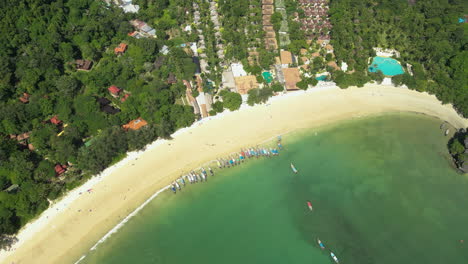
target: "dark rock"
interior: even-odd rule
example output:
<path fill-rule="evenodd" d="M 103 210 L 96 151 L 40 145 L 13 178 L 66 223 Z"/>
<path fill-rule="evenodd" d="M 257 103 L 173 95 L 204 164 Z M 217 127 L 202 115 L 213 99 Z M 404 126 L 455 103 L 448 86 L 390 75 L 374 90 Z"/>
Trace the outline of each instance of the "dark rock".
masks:
<path fill-rule="evenodd" d="M 461 167 L 460 165 L 460 171 L 461 169 L 464 173 L 468 173 L 468 162 L 464 162 L 462 165 Z"/>

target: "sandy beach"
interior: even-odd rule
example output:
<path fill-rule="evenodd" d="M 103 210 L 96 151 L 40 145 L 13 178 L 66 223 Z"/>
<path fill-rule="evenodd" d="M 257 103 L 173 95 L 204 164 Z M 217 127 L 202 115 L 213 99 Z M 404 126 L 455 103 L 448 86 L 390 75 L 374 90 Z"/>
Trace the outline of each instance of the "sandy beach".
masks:
<path fill-rule="evenodd" d="M 13 246 L 14 250 L 0 253 L 0 263 L 74 263 L 107 233 L 156 192 L 187 171 L 197 167 L 201 164 L 238 150 L 242 147 L 251 146 L 276 136 L 290 131 L 321 126 L 342 120 L 357 118 L 388 112 L 416 112 L 439 118 L 457 128 L 468 127 L 468 120 L 460 117 L 450 105 L 443 105 L 432 95 L 390 86 L 370 84 L 362 88 L 351 88 L 343 90 L 335 87 L 312 88 L 307 91 L 300 91 L 274 97 L 265 105 L 258 105 L 253 107 L 243 106 L 239 111 L 229 112 L 197 122 L 191 127 L 177 131 L 171 141 L 163 140 L 155 142 L 144 151 L 130 154 L 125 159 L 71 192 L 54 204 L 37 219 L 23 228 L 18 237 L 19 241 Z"/>

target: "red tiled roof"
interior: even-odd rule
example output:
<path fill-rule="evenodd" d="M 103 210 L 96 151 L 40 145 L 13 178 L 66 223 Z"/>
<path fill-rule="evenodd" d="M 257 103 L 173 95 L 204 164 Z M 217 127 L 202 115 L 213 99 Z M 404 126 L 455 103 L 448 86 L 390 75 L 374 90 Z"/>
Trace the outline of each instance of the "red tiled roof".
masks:
<path fill-rule="evenodd" d="M 31 96 L 27 93 L 23 93 L 23 95 L 18 99 L 23 103 L 28 103 L 29 101 L 29 97 Z"/>
<path fill-rule="evenodd" d="M 57 164 L 54 168 L 57 176 L 60 175 L 65 172 L 67 167 L 65 166 L 67 165 L 63 165 Z"/>
<path fill-rule="evenodd" d="M 130 94 L 126 94 L 121 98 L 121 102 L 125 102 L 128 97 L 130 96 Z"/>
<path fill-rule="evenodd" d="M 50 122 L 53 124 L 58 125 L 62 123 L 62 121 L 58 119 L 57 115 L 56 115 L 50 119 Z"/>
<path fill-rule="evenodd" d="M 118 95 L 121 91 L 121 89 L 114 85 L 113 85 L 108 88 L 109 92 L 111 92 L 113 94 Z"/>

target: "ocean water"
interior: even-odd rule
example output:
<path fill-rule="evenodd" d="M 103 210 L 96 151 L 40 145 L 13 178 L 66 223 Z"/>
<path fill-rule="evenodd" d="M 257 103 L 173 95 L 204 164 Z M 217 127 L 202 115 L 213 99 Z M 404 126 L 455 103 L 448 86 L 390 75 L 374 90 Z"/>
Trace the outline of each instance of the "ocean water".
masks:
<path fill-rule="evenodd" d="M 298 132 L 283 137 L 284 150 L 279 157 L 252 160 L 240 166 L 219 171 L 205 183 L 190 185 L 175 195 L 168 191 L 160 195 L 116 233 L 90 253 L 81 263 L 162 263 L 166 264 L 255 263 L 333 263 L 328 252 L 333 251 L 343 263 L 368 264 L 381 264 L 410 263 L 415 264 L 468 263 L 468 211 L 466 207 L 468 199 L 468 178 L 455 172 L 451 167 L 446 148 L 447 139 L 439 128 L 440 120 L 414 114 L 394 114 L 343 122 L 329 127 Z M 321 251 L 316 242 L 317 237 L 321 239 L 327 248 Z M 300 172 L 294 175 L 290 168 L 291 161 Z M 309 200 L 315 209 L 311 212 L 306 204 Z"/>

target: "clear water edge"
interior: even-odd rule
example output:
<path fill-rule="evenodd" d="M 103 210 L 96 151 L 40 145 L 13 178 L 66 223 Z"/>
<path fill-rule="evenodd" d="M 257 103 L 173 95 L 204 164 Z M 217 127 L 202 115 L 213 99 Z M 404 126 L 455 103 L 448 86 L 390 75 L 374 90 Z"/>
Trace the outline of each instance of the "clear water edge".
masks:
<path fill-rule="evenodd" d="M 334 165 L 330 160 L 320 160 L 321 152 L 313 152 L 305 157 L 296 146 L 308 138 L 318 137 L 315 148 L 325 148 L 327 144 L 340 142 L 324 142 L 334 138 L 329 135 L 360 122 L 371 122 L 380 119 L 424 119 L 437 127 L 440 122 L 427 117 L 408 114 L 393 114 L 382 116 L 341 122 L 322 127 L 295 132 L 283 138 L 286 150 L 278 160 L 256 160 L 235 168 L 227 170 L 211 179 L 209 183 L 191 186 L 178 195 L 166 193 L 159 197 L 130 221 L 127 226 L 86 258 L 82 263 L 126 263 L 137 256 L 138 263 L 186 263 L 188 259 L 167 257 L 164 253 L 171 255 L 189 251 L 201 259 L 197 262 L 191 257 L 191 263 L 219 263 L 220 259 L 214 261 L 212 252 L 223 252 L 229 249 L 242 251 L 238 260 L 233 254 L 229 261 L 223 258 L 222 263 L 274 263 L 284 257 L 284 247 L 288 248 L 289 257 L 284 261 L 318 261 L 318 263 L 329 263 L 328 255 L 317 248 L 314 242 L 317 236 L 341 258 L 348 257 L 346 263 L 375 263 L 378 257 L 371 253 L 382 249 L 366 247 L 373 245 L 372 240 L 365 231 L 368 219 L 378 221 L 378 215 L 387 216 L 379 211 L 375 219 L 366 215 L 366 222 L 354 213 L 353 204 L 348 204 L 354 197 L 371 192 L 375 199 L 389 191 L 385 186 L 391 185 L 392 181 L 380 174 L 361 186 L 356 186 L 352 192 L 346 189 L 346 184 L 355 184 L 354 180 L 343 177 L 339 167 Z M 319 161 L 330 171 L 341 175 L 332 186 L 322 179 L 319 185 L 312 184 L 309 178 L 295 177 L 264 178 L 264 175 L 274 175 L 280 171 L 285 174 L 290 174 L 288 158 L 294 161 L 301 174 L 315 171 L 307 169 L 307 157 Z M 386 155 L 384 160 L 374 156 L 379 152 L 361 145 L 353 147 L 368 156 L 369 160 L 352 160 L 360 166 L 345 166 L 365 175 L 365 168 L 372 167 L 374 162 L 381 166 L 392 160 L 392 156 Z M 268 232 L 272 229 L 263 229 L 254 221 L 266 217 L 274 216 L 275 224 L 281 226 L 281 232 Z M 402 208 L 411 211 L 411 201 L 404 197 L 398 206 L 391 198 L 381 201 L 387 208 L 392 208 L 400 213 Z M 239 231 L 248 228 L 246 236 L 253 242 L 249 244 L 250 250 L 246 250 L 244 243 L 220 243 L 228 237 L 238 238 Z M 315 217 L 317 209 L 311 214 L 305 207 L 305 201 L 311 199 L 310 193 L 315 193 L 320 197 L 313 201 L 315 207 L 321 208 L 321 218 Z M 230 197 L 236 197 L 235 201 L 229 204 L 230 210 L 222 210 L 226 205 L 213 202 L 212 198 L 226 199 L 226 193 L 218 193 L 219 189 L 230 192 Z M 154 231 L 155 237 L 146 238 L 133 256 L 129 242 Z M 422 216 L 441 218 L 437 209 L 426 208 L 420 212 Z M 200 252 L 199 243 L 207 242 L 207 234 L 218 233 L 209 238 L 209 250 Z M 331 230 L 327 229 L 326 224 L 332 226 L 340 232 L 349 234 L 344 241 Z M 255 202 L 247 192 L 245 199 L 239 198 L 239 190 L 255 192 Z M 368 138 L 374 138 L 367 128 L 354 128 L 352 133 L 369 133 Z M 249 227 L 244 220 L 236 224 L 230 222 L 237 217 L 246 218 L 253 222 Z M 233 227 L 220 230 L 217 224 L 226 220 Z M 182 230 L 183 235 L 171 243 L 166 243 L 174 234 Z M 335 212 L 329 209 L 338 206 L 343 219 L 337 221 Z M 187 215 L 181 216 L 190 213 L 194 228 L 187 228 Z M 250 211 L 252 203 L 258 204 L 264 210 Z M 340 194 L 341 201 L 329 197 L 326 193 Z M 447 155 L 438 143 L 439 158 Z M 278 241 L 286 237 L 287 243 L 265 243 L 265 241 Z M 393 263 L 390 261 L 402 261 L 388 256 L 389 260 L 378 263 Z M 398 248 L 392 243 L 382 243 L 389 248 Z M 211 215 L 206 209 L 207 204 L 216 213 Z M 360 204 L 361 208 L 371 210 L 376 208 Z M 334 152 L 335 159 L 343 161 L 347 159 L 335 158 L 341 154 Z M 280 210 L 270 210 L 278 205 L 282 205 Z M 140 248 L 154 243 L 156 247 Z M 358 244 L 365 244 L 366 248 L 355 245 L 356 239 Z M 211 222 L 209 226 L 199 224 L 207 221 Z M 241 176 L 248 170 L 249 178 Z M 288 186 L 283 190 L 279 190 L 277 186 Z M 357 238 L 350 241 L 349 233 Z M 428 236 L 420 231 L 418 235 L 422 237 Z M 252 171 L 257 172 L 259 176 L 252 176 Z M 299 201 L 293 204 L 289 204 L 290 200 Z M 292 256 L 303 256 L 297 260 Z M 438 220 L 442 226 L 445 220 Z M 384 145 L 393 143 L 377 142 Z M 396 223 L 397 228 L 405 227 Z M 462 219 L 468 220 L 466 213 Z M 290 241 L 294 241 L 294 246 L 290 246 Z M 163 234 L 163 238 L 159 238 L 158 234 Z M 359 262 L 351 261 L 355 257 Z M 210 230 L 215 225 L 218 229 Z M 215 238 L 219 243 L 212 243 Z M 321 138 L 322 133 L 328 134 Z M 273 194 L 268 188 L 274 189 Z"/>

